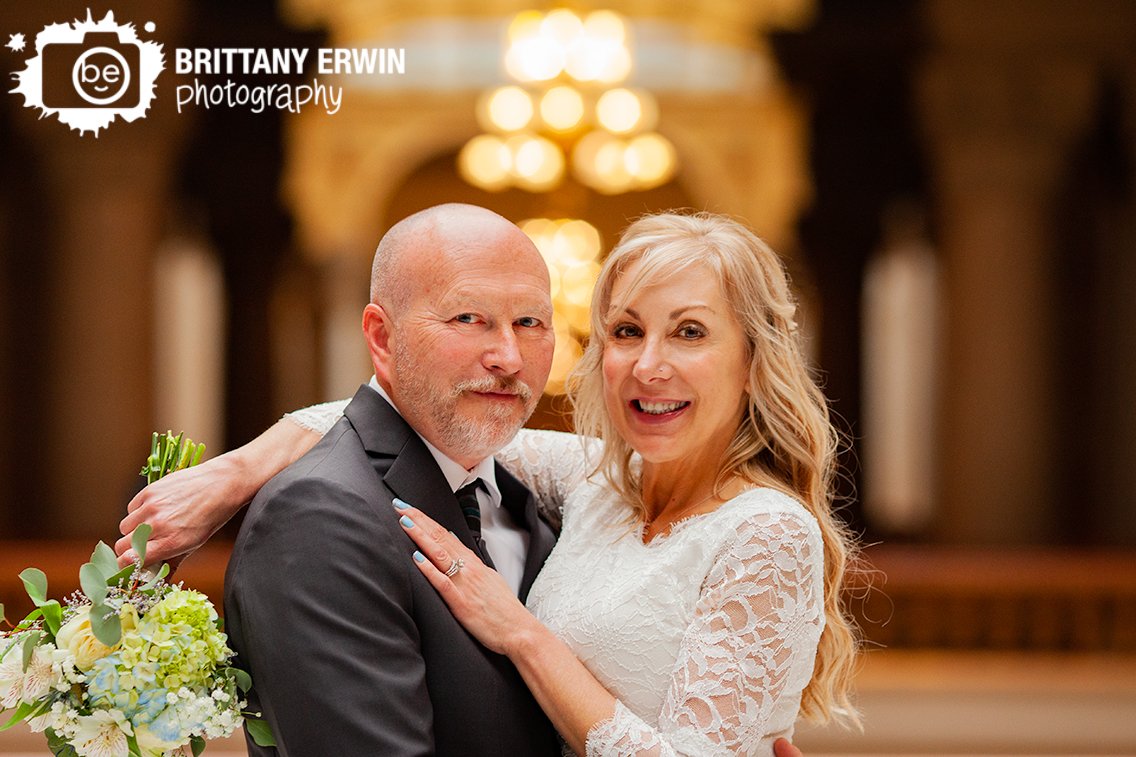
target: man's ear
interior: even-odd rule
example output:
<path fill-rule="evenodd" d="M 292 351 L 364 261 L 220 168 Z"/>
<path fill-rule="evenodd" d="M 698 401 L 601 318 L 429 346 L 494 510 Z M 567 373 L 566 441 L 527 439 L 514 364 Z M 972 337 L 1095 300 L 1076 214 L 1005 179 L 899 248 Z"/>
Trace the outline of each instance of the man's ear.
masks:
<path fill-rule="evenodd" d="M 393 364 L 392 331 L 392 324 L 390 316 L 382 306 L 371 303 L 364 308 L 362 322 L 363 332 L 377 377 L 383 384 L 388 385 Z"/>

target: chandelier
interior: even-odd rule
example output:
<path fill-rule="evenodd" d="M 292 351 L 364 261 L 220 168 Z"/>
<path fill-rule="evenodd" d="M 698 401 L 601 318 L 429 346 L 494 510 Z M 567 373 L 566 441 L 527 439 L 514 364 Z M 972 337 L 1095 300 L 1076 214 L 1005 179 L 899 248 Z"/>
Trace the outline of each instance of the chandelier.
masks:
<path fill-rule="evenodd" d="M 633 70 L 628 27 L 617 13 L 600 9 L 582 17 L 563 7 L 550 12 L 526 11 L 516 16 L 508 27 L 504 69 L 514 83 L 484 92 L 477 105 L 477 119 L 484 132 L 468 141 L 459 154 L 458 169 L 465 180 L 488 191 L 500 191 L 513 186 L 537 193 L 558 188 L 569 171 L 579 182 L 605 195 L 648 189 L 669 181 L 676 169 L 675 149 L 667 139 L 653 130 L 659 114 L 655 100 L 646 90 L 621 86 Z"/>

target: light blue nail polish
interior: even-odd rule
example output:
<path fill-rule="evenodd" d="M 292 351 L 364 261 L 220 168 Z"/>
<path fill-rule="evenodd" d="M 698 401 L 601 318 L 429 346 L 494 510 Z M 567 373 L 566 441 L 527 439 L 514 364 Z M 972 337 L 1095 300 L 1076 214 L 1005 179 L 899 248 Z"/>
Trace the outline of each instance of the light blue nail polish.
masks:
<path fill-rule="evenodd" d="M 413 553 L 413 557 L 416 562 L 421 563 L 425 562 L 425 557 L 420 551 L 416 551 Z"/>
<path fill-rule="evenodd" d="M 400 523 L 406 528 L 410 528 L 414 527 L 414 523 L 410 518 L 406 516 L 402 516 L 400 519 Z"/>
<path fill-rule="evenodd" d="M 398 510 L 403 510 L 409 508 L 409 504 L 398 498 L 394 498 L 392 501 L 394 507 Z"/>

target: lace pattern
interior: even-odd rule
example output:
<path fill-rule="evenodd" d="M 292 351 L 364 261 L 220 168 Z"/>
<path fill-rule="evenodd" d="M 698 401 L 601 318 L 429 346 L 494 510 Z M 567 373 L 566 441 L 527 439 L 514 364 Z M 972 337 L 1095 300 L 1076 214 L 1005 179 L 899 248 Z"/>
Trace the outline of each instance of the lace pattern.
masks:
<path fill-rule="evenodd" d="M 756 489 L 741 495 L 712 513 L 687 520 L 669 534 L 643 545 L 638 531 L 612 530 L 612 517 L 620 512 L 614 499 L 594 492 L 588 510 L 568 508 L 560 543 L 530 593 L 529 608 L 565 642 L 620 702 L 611 718 L 595 725 L 588 735 L 587 754 L 648 756 L 741 754 L 770 755 L 775 738 L 791 735 L 803 690 L 812 674 L 816 647 L 823 624 L 822 553 L 818 526 L 797 502 L 769 489 Z"/>
<path fill-rule="evenodd" d="M 337 400 L 307 407 L 284 415 L 284 417 L 302 428 L 324 435 L 341 418 L 349 400 Z"/>

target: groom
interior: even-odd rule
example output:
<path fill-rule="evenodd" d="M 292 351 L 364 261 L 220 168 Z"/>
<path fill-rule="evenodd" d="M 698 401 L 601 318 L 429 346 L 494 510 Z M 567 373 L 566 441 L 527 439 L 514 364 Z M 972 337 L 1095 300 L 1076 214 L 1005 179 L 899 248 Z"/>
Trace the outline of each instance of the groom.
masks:
<path fill-rule="evenodd" d="M 276 753 L 291 755 L 558 755 L 555 733 L 508 659 L 484 649 L 462 629 L 410 559 L 413 547 L 397 524 L 391 498 L 414 502 L 496 566 L 523 599 L 554 543 L 552 532 L 537 516 L 531 493 L 491 460 L 528 419 L 547 379 L 554 345 L 547 267 L 532 243 L 516 226 L 486 209 L 447 204 L 418 213 L 395 225 L 381 240 L 373 263 L 370 304 L 364 309 L 363 328 L 375 371 L 373 383 L 359 389 L 342 419 L 315 448 L 267 484 L 252 502 L 235 546 L 226 579 L 226 623 L 232 644 L 254 681 L 249 709 L 263 712 L 277 739 Z M 475 497 L 468 521 L 456 492 Z M 274 754 L 249 742 L 250 754 Z"/>

